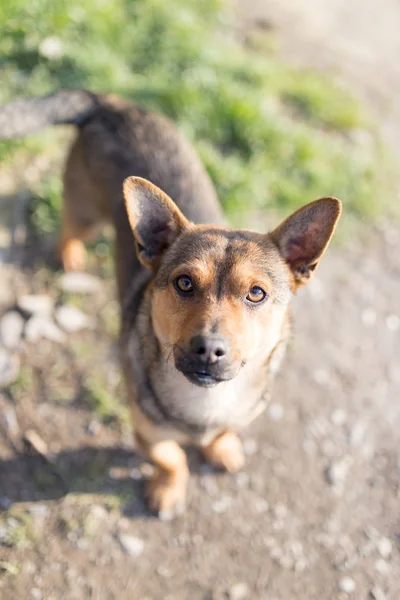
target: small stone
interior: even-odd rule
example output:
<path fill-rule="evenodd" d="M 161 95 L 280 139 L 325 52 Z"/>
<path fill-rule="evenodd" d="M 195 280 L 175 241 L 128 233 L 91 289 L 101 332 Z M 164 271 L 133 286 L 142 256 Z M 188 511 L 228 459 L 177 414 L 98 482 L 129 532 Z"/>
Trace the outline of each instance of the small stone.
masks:
<path fill-rule="evenodd" d="M 213 511 L 220 514 L 225 512 L 231 507 L 232 503 L 232 498 L 228 496 L 224 496 L 212 504 L 212 507 Z"/>
<path fill-rule="evenodd" d="M 276 422 L 281 421 L 284 415 L 284 409 L 282 405 L 278 403 L 273 403 L 269 405 L 267 412 L 268 415 L 271 420 Z"/>
<path fill-rule="evenodd" d="M 54 305 L 54 301 L 50 296 L 44 295 L 26 295 L 21 297 L 18 301 L 18 305 L 21 310 L 31 315 L 50 315 L 53 310 Z"/>
<path fill-rule="evenodd" d="M 133 557 L 137 557 L 143 553 L 144 547 L 144 541 L 138 537 L 126 534 L 119 534 L 119 540 L 123 549 L 126 554 Z"/>
<path fill-rule="evenodd" d="M 270 557 L 274 560 L 278 562 L 282 559 L 283 555 L 283 553 L 282 549 L 277 546 L 270 548 Z"/>
<path fill-rule="evenodd" d="M 90 435 L 95 436 L 100 431 L 101 427 L 101 423 L 96 419 L 93 419 L 88 423 L 87 427 L 87 431 Z"/>
<path fill-rule="evenodd" d="M 294 540 L 289 543 L 288 546 L 293 555 L 296 557 L 302 556 L 304 551 L 303 550 L 303 545 L 298 541 Z"/>
<path fill-rule="evenodd" d="M 280 502 L 279 503 L 278 502 L 274 508 L 274 510 L 275 516 L 279 519 L 285 519 L 288 513 L 288 510 L 286 505 Z"/>
<path fill-rule="evenodd" d="M 140 466 L 140 470 L 144 478 L 147 479 L 153 476 L 154 472 L 154 466 L 149 463 L 142 463 Z"/>
<path fill-rule="evenodd" d="M 393 314 L 390 314 L 386 319 L 386 326 L 388 330 L 393 332 L 398 330 L 400 326 L 400 319 L 397 315 Z"/>
<path fill-rule="evenodd" d="M 391 555 L 392 551 L 392 544 L 391 540 L 385 537 L 383 537 L 378 541 L 377 545 L 377 549 L 379 553 L 383 558 L 387 558 Z"/>
<path fill-rule="evenodd" d="M 327 480 L 329 484 L 333 486 L 342 485 L 346 478 L 348 473 L 349 465 L 347 460 L 343 459 L 343 460 L 332 462 L 326 470 L 325 474 Z"/>
<path fill-rule="evenodd" d="M 355 581 L 351 578 L 347 576 L 345 576 L 339 580 L 338 585 L 339 590 L 347 594 L 352 594 L 355 590 L 356 586 Z"/>
<path fill-rule="evenodd" d="M 86 273 L 74 272 L 64 274 L 60 279 L 59 284 L 61 288 L 65 293 L 76 294 L 92 294 L 100 291 L 102 284 L 101 279 L 92 275 Z"/>
<path fill-rule="evenodd" d="M 41 591 L 37 588 L 32 588 L 31 591 L 31 597 L 35 599 L 33 600 L 41 600 L 42 596 L 42 595 Z"/>
<path fill-rule="evenodd" d="M 365 424 L 362 422 L 358 422 L 353 425 L 350 431 L 349 436 L 349 442 L 351 446 L 355 448 L 361 445 L 365 436 L 366 428 Z"/>
<path fill-rule="evenodd" d="M 126 479 L 127 471 L 126 467 L 111 467 L 108 472 L 109 477 L 115 481 L 122 480 Z"/>
<path fill-rule="evenodd" d="M 97 519 L 102 519 L 106 517 L 107 517 L 108 513 L 106 509 L 101 505 L 97 505 L 96 504 L 92 505 L 89 511 L 90 516 Z"/>
<path fill-rule="evenodd" d="M 143 479 L 143 475 L 139 468 L 135 468 L 137 467 L 133 468 L 129 471 L 129 476 L 132 480 L 136 481 L 140 481 Z"/>
<path fill-rule="evenodd" d="M 371 590 L 370 595 L 373 600 L 386 600 L 386 595 L 383 590 L 379 587 L 376 586 Z"/>
<path fill-rule="evenodd" d="M 257 513 L 263 513 L 268 511 L 269 509 L 269 505 L 267 501 L 265 499 L 261 498 L 256 498 L 253 503 L 254 508 Z"/>
<path fill-rule="evenodd" d="M 28 322 L 25 328 L 25 336 L 28 342 L 35 343 L 43 338 L 56 343 L 63 343 L 65 340 L 65 334 L 51 319 L 43 315 L 34 315 Z"/>
<path fill-rule="evenodd" d="M 156 569 L 157 574 L 161 577 L 164 578 L 169 578 L 173 576 L 174 574 L 172 570 L 168 567 L 164 565 L 159 565 Z"/>
<path fill-rule="evenodd" d="M 25 444 L 27 444 L 29 448 L 38 454 L 45 458 L 49 452 L 47 443 L 45 441 L 38 432 L 32 429 L 28 429 L 25 433 L 23 439 Z"/>
<path fill-rule="evenodd" d="M 241 583 L 237 583 L 230 587 L 228 591 L 228 596 L 229 600 L 246 600 L 249 596 L 249 590 L 247 584 L 243 582 L 239 582 Z"/>
<path fill-rule="evenodd" d="M 18 377 L 20 369 L 20 361 L 18 356 L 12 355 L 6 350 L 0 347 L 0 389 L 7 387 L 13 383 Z"/>
<path fill-rule="evenodd" d="M 331 377 L 328 371 L 324 369 L 316 369 L 313 373 L 313 377 L 315 381 L 315 382 L 322 386 L 323 386 L 327 385 L 330 381 Z"/>
<path fill-rule="evenodd" d="M 56 321 L 61 328 L 68 333 L 75 333 L 91 326 L 91 320 L 87 315 L 77 308 L 72 306 L 60 306 L 55 313 L 55 317 Z"/>
<path fill-rule="evenodd" d="M 333 411 L 331 415 L 331 420 L 332 424 L 337 426 L 341 426 L 345 424 L 347 419 L 347 415 L 346 411 L 343 410 L 338 408 Z"/>
<path fill-rule="evenodd" d="M 10 406 L 6 406 L 3 410 L 3 419 L 7 432 L 12 438 L 16 438 L 19 434 L 19 426 L 15 410 Z"/>
<path fill-rule="evenodd" d="M 0 341 L 5 347 L 12 350 L 17 348 L 19 346 L 22 336 L 25 322 L 22 316 L 16 311 L 10 311 L 3 316 L 0 321 Z"/>
<path fill-rule="evenodd" d="M 367 308 L 361 312 L 361 319 L 364 326 L 369 327 L 374 325 L 376 321 L 377 317 L 376 311 L 372 308 Z"/>

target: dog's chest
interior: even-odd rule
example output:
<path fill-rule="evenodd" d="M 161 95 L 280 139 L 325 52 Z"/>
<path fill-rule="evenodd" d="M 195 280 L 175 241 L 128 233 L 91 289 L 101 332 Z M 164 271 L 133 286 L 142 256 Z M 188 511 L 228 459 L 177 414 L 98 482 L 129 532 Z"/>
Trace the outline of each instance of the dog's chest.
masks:
<path fill-rule="evenodd" d="M 263 392 L 267 386 L 267 371 L 259 366 L 258 371 L 259 378 L 255 376 L 254 369 L 243 370 L 234 380 L 220 383 L 214 387 L 208 388 L 200 387 L 191 383 L 171 365 L 159 372 L 153 379 L 154 390 L 170 414 L 181 419 L 188 424 L 193 424 L 201 428 L 230 428 L 242 427 L 252 420 L 256 413 L 260 412 Z"/>

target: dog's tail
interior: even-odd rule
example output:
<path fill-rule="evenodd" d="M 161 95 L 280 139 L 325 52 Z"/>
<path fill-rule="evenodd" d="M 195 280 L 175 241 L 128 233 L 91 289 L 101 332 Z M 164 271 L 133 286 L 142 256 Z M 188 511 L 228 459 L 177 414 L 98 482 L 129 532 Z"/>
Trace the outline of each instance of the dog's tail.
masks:
<path fill-rule="evenodd" d="M 64 124 L 73 124 L 79 126 L 92 116 L 98 107 L 100 98 L 95 94 L 82 90 L 60 90 L 47 96 L 27 99 L 19 99 L 0 107 L 0 139 L 11 139 L 21 137 L 41 130 L 51 125 Z"/>

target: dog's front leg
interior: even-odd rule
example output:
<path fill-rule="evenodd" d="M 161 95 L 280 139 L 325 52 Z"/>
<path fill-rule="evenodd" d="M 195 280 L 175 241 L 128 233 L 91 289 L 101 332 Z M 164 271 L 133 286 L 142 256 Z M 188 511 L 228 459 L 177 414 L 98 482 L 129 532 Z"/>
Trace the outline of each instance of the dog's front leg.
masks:
<path fill-rule="evenodd" d="M 231 431 L 226 431 L 214 439 L 209 445 L 201 447 L 203 454 L 207 461 L 216 466 L 224 469 L 232 473 L 240 470 L 244 465 L 244 455 L 242 443 L 237 434 Z"/>
<path fill-rule="evenodd" d="M 153 444 L 140 440 L 140 448 L 145 455 L 155 464 L 157 470 L 148 483 L 147 488 L 147 493 L 149 508 L 154 511 L 159 512 L 166 512 L 178 511 L 184 507 L 186 495 L 189 472 L 185 453 L 175 441 L 163 441 Z"/>

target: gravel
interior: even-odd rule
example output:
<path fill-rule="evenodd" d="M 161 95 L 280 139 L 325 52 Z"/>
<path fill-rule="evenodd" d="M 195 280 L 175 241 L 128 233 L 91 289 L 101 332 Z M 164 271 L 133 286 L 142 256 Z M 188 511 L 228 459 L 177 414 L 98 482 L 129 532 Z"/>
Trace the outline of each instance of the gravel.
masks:
<path fill-rule="evenodd" d="M 42 294 L 40 295 L 26 295 L 19 298 L 18 303 L 19 308 L 30 315 L 49 315 L 53 311 L 54 303 L 53 299 L 47 295 Z"/>
<path fill-rule="evenodd" d="M 327 482 L 333 486 L 342 486 L 344 483 L 348 474 L 349 466 L 349 460 L 345 458 L 344 459 L 337 461 L 332 462 L 327 468 L 325 473 Z"/>
<path fill-rule="evenodd" d="M 118 536 L 119 541 L 123 549 L 126 554 L 132 557 L 137 557 L 141 555 L 143 551 L 145 546 L 144 542 L 141 538 L 131 535 L 120 533 Z"/>
<path fill-rule="evenodd" d="M 271 403 L 268 408 L 267 411 L 269 418 L 273 421 L 277 422 L 282 420 L 284 416 L 284 409 L 282 405 L 278 403 Z"/>
<path fill-rule="evenodd" d="M 27 323 L 25 329 L 25 337 L 28 342 L 35 343 L 42 339 L 46 339 L 56 343 L 64 343 L 66 338 L 64 333 L 54 322 L 51 317 L 40 314 L 32 317 Z"/>
<path fill-rule="evenodd" d="M 0 347 L 0 389 L 5 388 L 12 384 L 18 377 L 20 369 L 20 361 L 18 356 L 12 354 L 8 351 Z"/>
<path fill-rule="evenodd" d="M 19 346 L 22 336 L 25 322 L 22 316 L 16 311 L 9 311 L 0 319 L 0 342 L 8 349 L 15 349 Z"/>
<path fill-rule="evenodd" d="M 102 287 L 102 280 L 96 276 L 85 273 L 74 272 L 64 274 L 60 279 L 59 283 L 61 290 L 66 293 L 73 294 L 93 294 L 99 292 Z"/>
<path fill-rule="evenodd" d="M 76 307 L 68 306 L 61 306 L 55 310 L 55 319 L 57 323 L 62 329 L 68 333 L 75 333 L 91 326 L 91 319 L 84 313 Z"/>
<path fill-rule="evenodd" d="M 228 592 L 228 596 L 229 600 L 246 600 L 249 596 L 249 589 L 246 583 L 242 582 L 233 585 L 229 588 Z"/>
<path fill-rule="evenodd" d="M 379 553 L 383 558 L 387 558 L 391 555 L 393 547 L 390 539 L 383 537 L 377 543 L 377 548 Z"/>
<path fill-rule="evenodd" d="M 370 595 L 371 599 L 376 600 L 387 600 L 387 597 L 382 588 L 376 586 L 371 590 Z"/>
<path fill-rule="evenodd" d="M 345 576 L 340 579 L 338 583 L 338 589 L 343 592 L 347 594 L 351 594 L 355 591 L 356 587 L 355 581 L 351 578 L 347 576 Z"/>

